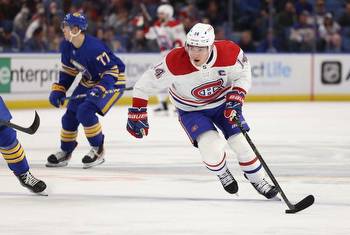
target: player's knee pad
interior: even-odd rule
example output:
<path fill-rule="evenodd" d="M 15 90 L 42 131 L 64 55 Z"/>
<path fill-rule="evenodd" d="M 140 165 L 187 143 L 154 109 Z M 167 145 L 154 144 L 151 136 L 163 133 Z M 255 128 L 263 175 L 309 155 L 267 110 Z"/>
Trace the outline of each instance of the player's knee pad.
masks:
<path fill-rule="evenodd" d="M 242 170 L 250 181 L 253 182 L 257 182 L 261 180 L 264 176 L 264 172 L 261 163 L 248 143 L 242 133 L 240 133 L 230 137 L 228 140 L 228 143 L 231 149 L 236 153 L 239 164 Z"/>
<path fill-rule="evenodd" d="M 84 102 L 78 107 L 77 112 L 77 120 L 84 126 L 90 126 L 96 124 L 98 121 L 98 119 L 95 113 L 97 112 L 97 109 L 95 105 L 89 102 Z"/>
<path fill-rule="evenodd" d="M 204 133 L 200 135 L 197 139 L 198 144 L 198 148 L 201 154 L 202 158 L 203 161 L 208 169 L 215 172 L 216 174 L 220 174 L 221 172 L 226 170 L 226 161 L 225 146 L 226 144 L 224 140 L 220 137 L 218 132 L 216 131 L 211 130 Z"/>
<path fill-rule="evenodd" d="M 5 126 L 1 126 L 3 127 L 0 127 L 0 148 L 5 148 L 9 146 L 15 142 L 16 140 L 16 131 L 13 129 Z"/>

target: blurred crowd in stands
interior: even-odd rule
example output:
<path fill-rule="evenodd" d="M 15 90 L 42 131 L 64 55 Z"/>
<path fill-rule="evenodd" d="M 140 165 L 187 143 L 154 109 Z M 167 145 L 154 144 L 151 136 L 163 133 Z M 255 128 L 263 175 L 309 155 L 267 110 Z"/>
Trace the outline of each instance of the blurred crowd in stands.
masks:
<path fill-rule="evenodd" d="M 115 52 L 158 52 L 159 48 L 156 42 L 145 39 L 145 28 L 151 24 L 140 7 L 143 3 L 153 20 L 157 19 L 157 7 L 165 2 L 171 4 L 175 10 L 175 18 L 181 21 L 185 28 L 186 32 L 197 22 L 203 22 L 212 24 L 216 30 L 216 39 L 229 39 L 235 41 L 246 52 L 325 52 L 329 53 L 350 52 L 350 1 L 344 0 L 222 0 L 179 0 L 173 1 L 157 0 L 21 0 L 0 0 L 0 52 L 59 52 L 59 42 L 63 39 L 60 27 L 64 14 L 71 12 L 81 11 L 88 17 L 88 33 L 100 38 Z"/>

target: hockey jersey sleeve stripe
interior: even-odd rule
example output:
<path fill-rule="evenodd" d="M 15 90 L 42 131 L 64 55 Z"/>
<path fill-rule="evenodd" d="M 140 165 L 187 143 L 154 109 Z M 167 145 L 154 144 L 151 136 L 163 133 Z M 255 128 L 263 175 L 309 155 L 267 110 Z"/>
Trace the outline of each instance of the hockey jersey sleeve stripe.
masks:
<path fill-rule="evenodd" d="M 66 74 L 76 77 L 79 72 L 77 69 L 73 68 L 70 67 L 63 64 L 62 63 L 62 67 L 61 72 L 68 73 Z"/>
<path fill-rule="evenodd" d="M 95 81 L 89 81 L 83 78 L 82 80 L 81 78 L 80 84 L 88 88 L 90 88 L 96 85 L 98 83 Z"/>
<path fill-rule="evenodd" d="M 112 70 L 107 70 L 103 72 L 100 76 L 100 78 L 104 78 L 102 77 L 105 76 L 107 74 L 111 75 L 115 77 L 118 77 L 120 73 L 119 70 L 120 69 L 110 69 Z"/>
<path fill-rule="evenodd" d="M 140 108 L 143 107 L 147 107 L 148 104 L 148 100 L 143 99 L 135 97 L 134 97 L 132 101 L 132 107 L 136 107 Z"/>
<path fill-rule="evenodd" d="M 66 70 L 62 69 L 64 70 L 62 70 L 59 72 L 65 73 L 69 75 L 74 77 L 78 75 L 79 72 L 75 73 L 74 71 L 74 73 L 70 71 Z"/>
<path fill-rule="evenodd" d="M 124 73 L 120 73 L 118 76 L 118 80 L 121 81 L 125 81 L 126 79 L 125 74 Z"/>

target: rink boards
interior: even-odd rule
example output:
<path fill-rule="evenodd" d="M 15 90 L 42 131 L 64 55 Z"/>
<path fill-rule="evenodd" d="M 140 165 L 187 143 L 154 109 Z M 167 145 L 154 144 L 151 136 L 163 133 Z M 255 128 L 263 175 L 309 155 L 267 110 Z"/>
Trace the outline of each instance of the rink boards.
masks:
<path fill-rule="evenodd" d="M 310 101 L 314 100 L 335 101 L 339 101 L 350 100 L 350 64 L 345 62 L 350 60 L 350 54 L 248 54 L 251 65 L 253 85 L 248 97 L 248 101 Z M 11 108 L 27 108 L 50 107 L 47 99 L 50 89 L 52 83 L 58 80 L 60 64 L 60 54 L 2 54 L 0 57 L 0 94 Z M 132 87 L 146 69 L 156 63 L 161 59 L 159 54 L 150 53 L 144 54 L 117 54 L 122 58 L 126 65 L 127 87 Z M 130 103 L 132 91 L 128 91 L 118 103 L 124 105 Z M 152 96 L 149 103 L 154 103 L 156 100 Z M 80 80 L 76 78 L 76 83 Z"/>

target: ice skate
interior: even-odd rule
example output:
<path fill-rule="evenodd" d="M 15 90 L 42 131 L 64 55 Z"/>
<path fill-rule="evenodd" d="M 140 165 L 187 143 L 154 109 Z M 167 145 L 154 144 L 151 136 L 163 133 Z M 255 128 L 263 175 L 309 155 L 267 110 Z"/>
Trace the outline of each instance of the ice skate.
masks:
<path fill-rule="evenodd" d="M 221 183 L 226 191 L 231 194 L 234 194 L 238 192 L 238 185 L 236 181 L 229 170 L 227 169 L 223 174 L 219 175 L 218 176 L 220 180 Z"/>
<path fill-rule="evenodd" d="M 167 116 L 169 115 L 169 111 L 167 102 L 162 102 L 153 110 L 155 115 L 160 116 Z"/>
<path fill-rule="evenodd" d="M 22 186 L 26 187 L 28 189 L 32 192 L 37 194 L 46 195 L 48 195 L 43 191 L 46 189 L 46 185 L 43 181 L 36 178 L 29 172 L 31 171 L 28 171 L 24 173 L 16 176 L 20 182 Z"/>
<path fill-rule="evenodd" d="M 268 199 L 272 199 L 276 197 L 278 193 L 278 191 L 276 187 L 272 185 L 271 185 L 264 179 L 263 178 L 260 182 L 256 183 L 251 183 L 254 187 L 260 194 L 264 196 Z"/>
<path fill-rule="evenodd" d="M 54 154 L 51 154 L 47 159 L 46 167 L 63 167 L 67 166 L 72 154 L 72 152 L 69 153 L 62 150 Z"/>
<path fill-rule="evenodd" d="M 94 166 L 102 164 L 105 161 L 104 156 L 104 150 L 103 143 L 101 146 L 97 147 L 92 147 L 88 154 L 85 155 L 82 160 L 84 170 L 85 169 L 90 168 Z"/>

